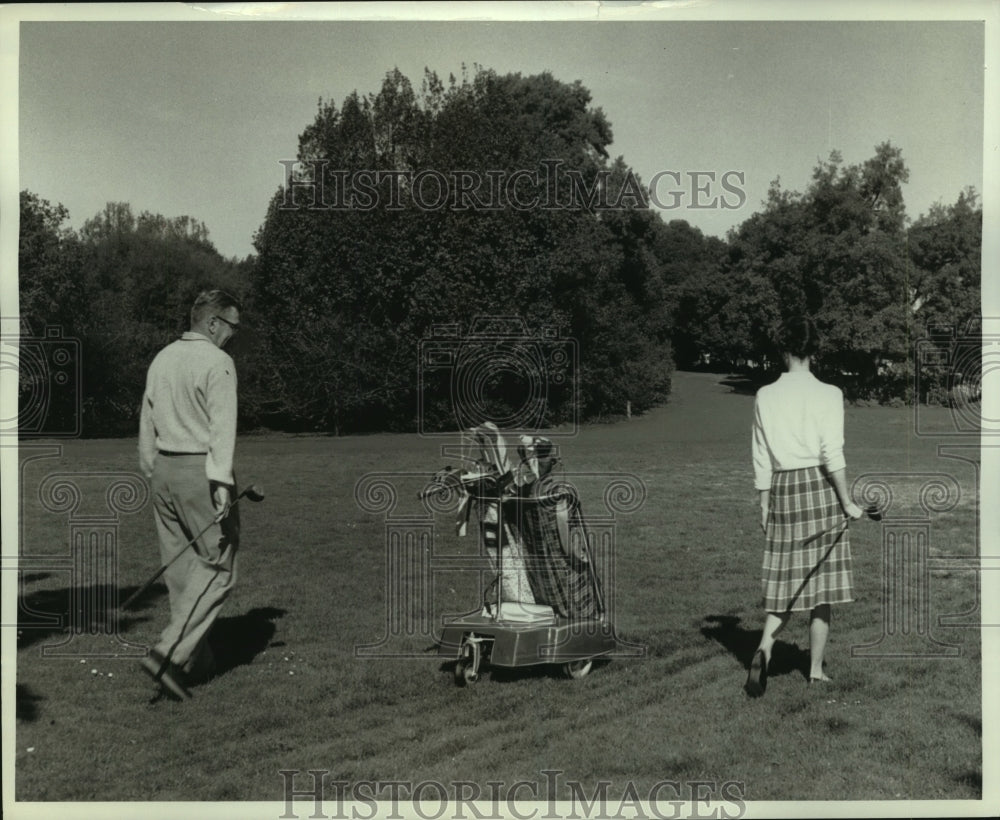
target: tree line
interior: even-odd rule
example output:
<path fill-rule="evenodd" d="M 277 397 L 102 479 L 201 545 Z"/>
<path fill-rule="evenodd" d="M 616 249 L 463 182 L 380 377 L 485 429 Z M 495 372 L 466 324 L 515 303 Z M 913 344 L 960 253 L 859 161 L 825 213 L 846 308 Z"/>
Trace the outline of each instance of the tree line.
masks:
<path fill-rule="evenodd" d="M 779 366 L 770 341 L 781 318 L 800 311 L 813 316 L 825 338 L 817 369 L 855 401 L 941 400 L 949 386 L 946 366 L 914 376 L 913 342 L 942 327 L 974 329 L 979 316 L 981 208 L 973 188 L 910 223 L 900 188 L 908 177 L 901 149 L 885 142 L 861 165 L 846 165 L 836 151 L 817 165 L 804 191 L 790 191 L 773 182 L 763 206 L 722 241 L 680 220 L 666 221 L 650 205 L 650 191 L 621 156 L 611 159 L 612 126 L 581 83 L 566 84 L 549 75 L 499 74 L 477 66 L 471 76 L 443 80 L 428 70 L 418 90 L 397 69 L 388 73 L 378 93 L 349 95 L 340 105 L 321 99 L 253 240 L 256 253 L 240 261 L 219 255 L 201 221 L 133 212 L 127 203 L 110 203 L 75 232 L 63 206 L 22 191 L 19 266 L 22 336 L 44 349 L 48 326 L 79 342 L 80 398 L 84 435 L 133 435 L 147 366 L 159 348 L 187 328 L 188 306 L 203 287 L 222 287 L 242 298 L 244 327 L 232 351 L 240 369 L 241 427 L 339 433 L 452 429 L 479 416 L 541 426 L 641 413 L 668 400 L 674 367 L 739 372 L 762 382 Z M 45 373 L 21 371 L 22 406 L 47 390 Z M 943 337 L 938 343 L 945 359 L 957 341 Z"/>

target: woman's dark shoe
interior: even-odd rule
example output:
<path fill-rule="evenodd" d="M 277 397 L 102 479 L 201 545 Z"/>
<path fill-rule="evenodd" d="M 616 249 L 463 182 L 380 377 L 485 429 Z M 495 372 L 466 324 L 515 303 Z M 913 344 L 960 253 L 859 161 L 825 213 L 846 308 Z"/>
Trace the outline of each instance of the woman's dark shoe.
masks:
<path fill-rule="evenodd" d="M 747 694 L 753 698 L 761 697 L 765 693 L 767 678 L 767 662 L 764 654 L 762 650 L 757 650 L 753 656 L 744 688 Z"/>

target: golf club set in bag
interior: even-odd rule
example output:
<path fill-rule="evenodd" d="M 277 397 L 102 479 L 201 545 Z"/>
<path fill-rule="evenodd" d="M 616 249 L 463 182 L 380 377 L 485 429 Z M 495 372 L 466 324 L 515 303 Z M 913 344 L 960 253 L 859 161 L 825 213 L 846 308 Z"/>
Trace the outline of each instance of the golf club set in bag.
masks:
<path fill-rule="evenodd" d="M 463 431 L 463 469 L 441 469 L 417 498 L 457 497 L 457 535 L 464 535 L 473 510 L 478 518 L 479 553 L 488 559 L 495 579 L 483 590 L 481 607 L 446 623 L 437 644 L 439 656 L 454 661 L 454 681 L 461 686 L 477 682 L 483 669 L 553 666 L 572 679 L 588 675 L 595 659 L 610 655 L 618 646 L 605 602 L 579 497 L 571 485 L 557 477 L 556 465 L 560 462 L 553 444 L 544 437 L 523 435 L 509 442 L 492 422 Z"/>

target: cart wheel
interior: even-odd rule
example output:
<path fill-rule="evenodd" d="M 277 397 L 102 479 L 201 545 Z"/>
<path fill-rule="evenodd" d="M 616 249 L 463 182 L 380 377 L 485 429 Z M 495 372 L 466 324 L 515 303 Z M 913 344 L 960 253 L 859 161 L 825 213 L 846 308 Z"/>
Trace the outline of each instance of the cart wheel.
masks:
<path fill-rule="evenodd" d="M 454 672 L 456 684 L 460 686 L 475 683 L 479 680 L 479 670 L 481 655 L 478 641 L 467 639 L 462 642 L 460 657 L 456 664 Z"/>
<path fill-rule="evenodd" d="M 479 679 L 479 675 L 470 664 L 460 661 L 457 663 L 454 671 L 455 681 L 458 686 L 463 686 L 476 683 Z"/>
<path fill-rule="evenodd" d="M 592 667 L 593 659 L 582 659 L 574 661 L 568 662 L 563 665 L 563 670 L 567 677 L 574 679 L 579 679 L 588 675 Z"/>

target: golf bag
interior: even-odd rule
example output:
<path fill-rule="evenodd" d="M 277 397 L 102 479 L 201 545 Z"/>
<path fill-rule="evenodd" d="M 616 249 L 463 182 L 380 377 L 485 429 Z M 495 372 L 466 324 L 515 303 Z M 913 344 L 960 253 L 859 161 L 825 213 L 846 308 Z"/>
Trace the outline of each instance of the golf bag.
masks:
<path fill-rule="evenodd" d="M 495 571 L 499 573 L 487 593 L 487 602 L 496 600 L 498 596 L 492 586 L 499 584 L 501 600 L 531 604 L 535 603 L 524 560 L 524 549 L 519 532 L 504 503 L 512 480 L 506 443 L 495 426 L 488 423 L 463 433 L 464 460 L 471 466 L 462 473 L 462 498 L 459 508 L 457 530 L 460 536 L 467 535 L 469 520 L 474 509 L 477 515 L 480 539 Z M 503 561 L 499 560 L 499 549 L 504 550 Z"/>
<path fill-rule="evenodd" d="M 580 502 L 574 488 L 557 476 L 553 444 L 546 438 L 523 435 L 513 453 L 494 424 L 484 424 L 466 432 L 466 460 L 474 466 L 462 476 L 462 486 L 467 490 L 459 511 L 459 534 L 464 536 L 472 509 L 476 508 L 483 545 L 496 571 L 502 602 L 547 606 L 558 615 L 575 621 L 603 616 L 603 595 L 592 559 Z M 489 606 L 492 598 L 487 594 L 485 604 Z"/>

